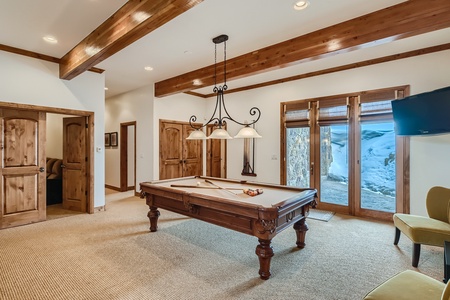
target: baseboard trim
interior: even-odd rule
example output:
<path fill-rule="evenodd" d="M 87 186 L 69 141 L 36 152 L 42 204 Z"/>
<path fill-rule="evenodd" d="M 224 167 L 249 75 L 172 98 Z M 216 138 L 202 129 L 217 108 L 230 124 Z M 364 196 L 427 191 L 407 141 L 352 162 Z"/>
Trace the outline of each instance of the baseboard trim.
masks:
<path fill-rule="evenodd" d="M 111 189 L 119 192 L 121 191 L 119 187 L 112 186 L 107 184 L 105 184 L 105 188 Z"/>
<path fill-rule="evenodd" d="M 94 212 L 101 212 L 106 211 L 106 205 L 102 206 L 94 207 Z"/>

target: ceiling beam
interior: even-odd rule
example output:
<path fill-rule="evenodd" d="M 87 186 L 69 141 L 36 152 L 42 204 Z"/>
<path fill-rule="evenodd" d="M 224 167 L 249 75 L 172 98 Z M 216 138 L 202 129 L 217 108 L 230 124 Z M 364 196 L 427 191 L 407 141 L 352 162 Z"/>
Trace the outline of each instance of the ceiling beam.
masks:
<path fill-rule="evenodd" d="M 376 45 L 441 29 L 450 27 L 450 0 L 432 0 L 428 1 L 416 0 L 410 0 L 399 4 L 313 32 L 227 60 L 227 80 L 237 79 L 276 69 L 295 65 L 300 63 Z M 177 93 L 190 91 L 214 84 L 214 64 L 206 67 L 155 83 L 155 97 L 162 97 Z M 223 63 L 218 63 L 217 78 L 223 78 Z M 202 85 L 194 85 L 194 80 Z"/>
<path fill-rule="evenodd" d="M 203 0 L 130 0 L 70 51 L 62 57 L 60 65 L 60 78 L 70 80 L 131 44 L 189 9 L 202 2 Z"/>
<path fill-rule="evenodd" d="M 443 51 L 450 50 L 450 43 L 449 43 L 439 45 L 410 51 L 377 58 L 367 60 L 325 69 L 292 76 L 260 83 L 232 89 L 227 89 L 224 94 L 234 93 L 274 85 L 288 82 L 322 75 L 354 69 L 397 60 Z M 203 98 L 215 97 L 216 93 L 203 94 L 194 92 L 186 92 L 184 93 Z"/>

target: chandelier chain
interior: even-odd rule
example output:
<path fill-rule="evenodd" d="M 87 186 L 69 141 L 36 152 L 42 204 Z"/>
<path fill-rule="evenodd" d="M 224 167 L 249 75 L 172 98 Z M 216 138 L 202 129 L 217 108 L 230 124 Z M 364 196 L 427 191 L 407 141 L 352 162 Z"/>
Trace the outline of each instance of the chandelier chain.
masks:
<path fill-rule="evenodd" d="M 224 62 L 223 60 L 224 68 L 224 88 L 226 91 L 226 85 L 227 87 L 226 80 L 226 41 L 224 41 Z"/>
<path fill-rule="evenodd" d="M 217 44 L 215 44 L 215 48 L 214 61 L 215 62 L 214 69 L 214 87 L 218 86 L 217 85 Z"/>

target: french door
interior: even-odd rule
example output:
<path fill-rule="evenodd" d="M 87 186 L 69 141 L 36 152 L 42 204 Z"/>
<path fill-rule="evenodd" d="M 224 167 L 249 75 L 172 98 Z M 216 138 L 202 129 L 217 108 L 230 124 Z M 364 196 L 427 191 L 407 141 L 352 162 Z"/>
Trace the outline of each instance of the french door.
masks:
<path fill-rule="evenodd" d="M 408 167 L 409 140 L 395 135 L 390 103 L 392 99 L 401 98 L 406 95 L 407 87 L 386 89 L 315 99 L 282 103 L 282 139 L 281 152 L 284 157 L 282 161 L 281 183 L 293 186 L 317 188 L 318 192 L 318 208 L 345 214 L 374 217 L 380 219 L 391 219 L 394 212 L 407 212 L 409 205 L 408 192 L 409 188 Z"/>

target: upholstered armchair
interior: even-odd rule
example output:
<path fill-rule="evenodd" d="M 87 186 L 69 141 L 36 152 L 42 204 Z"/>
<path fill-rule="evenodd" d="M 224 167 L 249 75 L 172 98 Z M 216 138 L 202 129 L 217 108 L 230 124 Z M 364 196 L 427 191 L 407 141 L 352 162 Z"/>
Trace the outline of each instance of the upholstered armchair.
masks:
<path fill-rule="evenodd" d="M 403 232 L 413 243 L 413 249 L 412 266 L 417 268 L 419 260 L 421 244 L 444 247 L 444 241 L 450 241 L 450 226 L 449 222 L 450 208 L 450 189 L 438 186 L 430 188 L 426 198 L 426 204 L 427 212 L 429 217 L 418 216 L 414 215 L 396 213 L 393 217 L 395 228 L 395 234 L 394 245 L 397 245 L 400 237 L 400 232 Z"/>
<path fill-rule="evenodd" d="M 449 283 L 445 284 L 424 274 L 410 270 L 406 270 L 389 279 L 377 287 L 365 296 L 364 300 L 409 300 L 413 299 L 428 300 L 450 300 L 450 290 Z"/>

